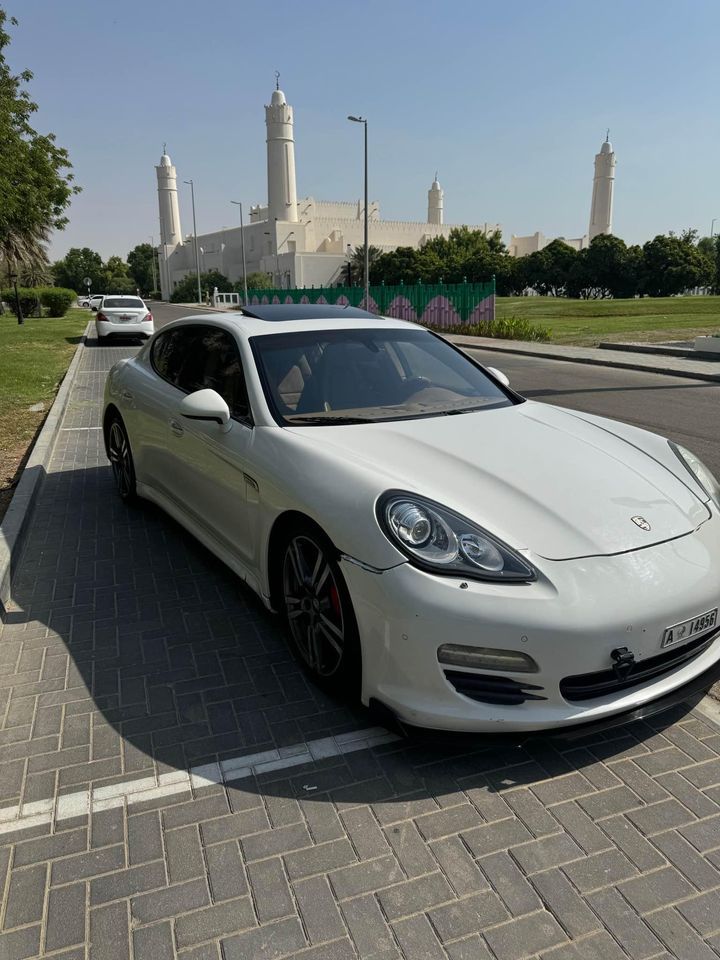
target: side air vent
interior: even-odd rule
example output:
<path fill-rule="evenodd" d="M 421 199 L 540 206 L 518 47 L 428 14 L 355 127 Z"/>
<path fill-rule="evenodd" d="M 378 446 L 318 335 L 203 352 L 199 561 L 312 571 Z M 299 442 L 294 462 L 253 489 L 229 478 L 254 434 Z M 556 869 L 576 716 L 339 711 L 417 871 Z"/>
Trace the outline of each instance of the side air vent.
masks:
<path fill-rule="evenodd" d="M 547 698 L 534 692 L 543 690 L 540 686 L 502 676 L 446 670 L 445 675 L 457 692 L 469 698 L 479 702 L 501 705 L 518 705 L 528 701 L 546 700 Z"/>

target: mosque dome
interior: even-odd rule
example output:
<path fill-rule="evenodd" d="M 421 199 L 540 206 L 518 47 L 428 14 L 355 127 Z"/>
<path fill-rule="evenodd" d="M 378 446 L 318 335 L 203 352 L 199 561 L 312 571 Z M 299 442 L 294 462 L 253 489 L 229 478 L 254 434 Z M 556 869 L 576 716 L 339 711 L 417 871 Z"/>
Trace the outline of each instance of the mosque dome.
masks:
<path fill-rule="evenodd" d="M 167 153 L 163 153 L 160 160 L 160 167 L 168 167 L 172 166 L 170 157 Z"/>
<path fill-rule="evenodd" d="M 271 101 L 271 105 L 281 105 L 286 104 L 286 100 L 284 92 L 279 89 L 273 90 Z"/>
<path fill-rule="evenodd" d="M 609 154 L 613 152 L 612 145 L 608 139 L 601 145 L 601 154 Z"/>

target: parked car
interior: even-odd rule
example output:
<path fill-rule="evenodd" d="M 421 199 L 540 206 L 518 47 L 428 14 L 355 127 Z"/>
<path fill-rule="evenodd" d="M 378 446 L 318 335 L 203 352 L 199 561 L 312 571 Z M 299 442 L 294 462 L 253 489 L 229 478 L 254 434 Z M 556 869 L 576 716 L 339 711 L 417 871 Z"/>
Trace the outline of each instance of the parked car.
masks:
<path fill-rule="evenodd" d="M 104 295 L 99 303 L 96 316 L 96 329 L 98 342 L 103 342 L 109 338 L 128 337 L 148 339 L 154 332 L 154 322 L 152 314 L 142 299 L 136 296 L 122 295 Z"/>
<path fill-rule="evenodd" d="M 165 326 L 131 359 L 121 360 L 109 373 L 105 389 L 104 438 L 120 497 L 144 497 L 161 506 L 240 576 L 284 620 L 290 643 L 303 666 L 321 685 L 358 691 L 364 704 L 380 704 L 408 725 L 466 731 L 526 731 L 601 722 L 609 726 L 697 695 L 720 675 L 720 486 L 707 468 L 685 448 L 633 426 L 528 400 L 511 389 L 504 374 L 478 363 L 426 328 L 348 308 L 289 305 L 245 308 L 241 314 L 190 316 Z"/>
<path fill-rule="evenodd" d="M 103 298 L 104 294 L 95 294 L 87 297 L 83 300 L 83 306 L 87 306 L 92 310 L 96 311 L 100 304 Z"/>

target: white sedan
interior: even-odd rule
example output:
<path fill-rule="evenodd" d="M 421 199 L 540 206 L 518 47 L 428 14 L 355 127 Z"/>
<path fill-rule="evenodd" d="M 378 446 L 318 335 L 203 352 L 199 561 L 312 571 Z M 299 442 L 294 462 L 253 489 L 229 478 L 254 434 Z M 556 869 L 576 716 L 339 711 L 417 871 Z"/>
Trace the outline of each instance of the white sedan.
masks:
<path fill-rule="evenodd" d="M 720 486 L 709 471 L 689 450 L 632 426 L 527 400 L 512 391 L 501 372 L 481 366 L 439 336 L 412 324 L 347 308 L 271 305 L 228 314 L 187 317 L 163 327 L 133 359 L 119 361 L 109 373 L 105 390 L 104 437 L 121 498 L 146 497 L 162 507 L 237 573 L 285 621 L 292 648 L 316 681 L 334 690 L 347 688 L 411 726 L 468 731 L 516 731 L 622 722 L 700 694 L 720 674 Z"/>
<path fill-rule="evenodd" d="M 154 332 L 154 322 L 152 314 L 143 300 L 137 296 L 121 295 L 104 295 L 98 304 L 93 304 L 92 309 L 97 311 L 95 316 L 97 337 L 99 342 L 106 341 L 111 338 L 128 337 L 148 339 Z"/>

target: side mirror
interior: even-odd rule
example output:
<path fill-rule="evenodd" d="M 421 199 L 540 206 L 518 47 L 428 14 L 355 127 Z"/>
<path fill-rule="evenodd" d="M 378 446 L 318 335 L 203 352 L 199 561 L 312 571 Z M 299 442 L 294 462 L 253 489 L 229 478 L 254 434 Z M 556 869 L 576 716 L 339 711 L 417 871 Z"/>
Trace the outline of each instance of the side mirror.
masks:
<path fill-rule="evenodd" d="M 486 369 L 494 378 L 498 380 L 507 387 L 511 386 L 510 385 L 510 381 L 506 374 L 494 367 L 490 366 L 486 367 Z"/>
<path fill-rule="evenodd" d="M 92 306 L 91 308 L 92 312 L 98 313 L 98 307 L 96 306 Z"/>
<path fill-rule="evenodd" d="M 231 426 L 229 407 L 227 403 L 215 390 L 206 388 L 194 392 L 188 395 L 180 402 L 179 411 L 182 416 L 191 420 L 214 422 L 218 424 L 225 433 Z"/>

